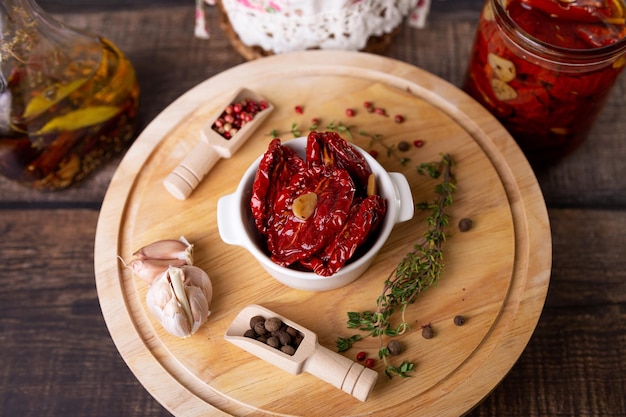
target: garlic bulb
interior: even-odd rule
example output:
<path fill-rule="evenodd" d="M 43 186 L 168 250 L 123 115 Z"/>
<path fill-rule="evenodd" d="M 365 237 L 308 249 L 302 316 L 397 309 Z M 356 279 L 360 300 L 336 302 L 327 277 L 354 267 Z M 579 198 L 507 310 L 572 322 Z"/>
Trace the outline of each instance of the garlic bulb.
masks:
<path fill-rule="evenodd" d="M 148 308 L 168 333 L 180 337 L 187 337 L 195 333 L 206 321 L 210 313 L 209 307 L 211 303 L 213 291 L 211 282 L 207 274 L 200 268 L 190 265 L 179 267 L 171 266 L 155 278 L 148 291 L 146 301 Z"/>

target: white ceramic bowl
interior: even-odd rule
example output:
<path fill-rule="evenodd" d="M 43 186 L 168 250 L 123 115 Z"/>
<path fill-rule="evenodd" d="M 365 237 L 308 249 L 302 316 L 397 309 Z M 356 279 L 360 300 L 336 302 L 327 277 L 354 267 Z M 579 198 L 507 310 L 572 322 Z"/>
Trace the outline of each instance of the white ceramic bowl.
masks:
<path fill-rule="evenodd" d="M 285 285 L 296 289 L 310 291 L 324 291 L 339 288 L 353 282 L 371 265 L 380 249 L 385 244 L 395 224 L 412 219 L 414 212 L 414 204 L 410 187 L 406 178 L 403 174 L 395 172 L 388 173 L 368 152 L 354 146 L 366 159 L 377 179 L 379 194 L 387 200 L 387 212 L 377 232 L 377 238 L 367 251 L 357 259 L 353 259 L 332 276 L 324 277 L 311 272 L 304 272 L 280 266 L 272 261 L 262 246 L 261 236 L 254 225 L 250 205 L 252 185 L 262 156 L 253 162 L 244 174 L 235 192 L 220 198 L 217 207 L 217 220 L 220 237 L 225 243 L 240 246 L 248 250 L 270 275 Z M 284 142 L 282 144 L 292 148 L 304 158 L 307 138 L 303 137 Z"/>

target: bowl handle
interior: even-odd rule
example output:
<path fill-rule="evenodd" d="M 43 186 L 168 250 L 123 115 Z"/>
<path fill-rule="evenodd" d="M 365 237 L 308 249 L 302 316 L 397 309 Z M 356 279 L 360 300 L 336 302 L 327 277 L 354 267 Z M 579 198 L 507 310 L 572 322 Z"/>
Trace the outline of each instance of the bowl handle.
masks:
<path fill-rule="evenodd" d="M 242 246 L 241 237 L 245 235 L 245 231 L 243 228 L 243 222 L 241 218 L 235 218 L 240 211 L 238 203 L 238 195 L 234 193 L 220 197 L 217 203 L 217 224 L 220 237 L 225 243 L 232 245 Z"/>
<path fill-rule="evenodd" d="M 398 206 L 398 214 L 396 223 L 407 221 L 413 218 L 415 207 L 411 189 L 407 179 L 405 175 L 397 172 L 390 172 L 389 175 L 394 185 L 394 189 L 396 197 L 396 201 Z"/>

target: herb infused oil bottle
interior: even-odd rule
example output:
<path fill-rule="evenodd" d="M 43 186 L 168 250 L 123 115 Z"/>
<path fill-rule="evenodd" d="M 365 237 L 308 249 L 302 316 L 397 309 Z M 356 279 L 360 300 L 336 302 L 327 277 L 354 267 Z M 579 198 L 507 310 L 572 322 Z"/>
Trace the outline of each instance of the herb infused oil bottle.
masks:
<path fill-rule="evenodd" d="M 626 63 L 626 8 L 623 0 L 486 0 L 479 22 L 465 82 L 464 89 L 499 119 L 516 140 L 534 167 L 545 166 L 572 152 L 584 141 Z"/>
<path fill-rule="evenodd" d="M 29 187 L 40 190 L 61 190 L 79 181 L 109 158 L 123 150 L 125 146 L 135 136 L 139 90 L 134 69 L 129 61 L 116 46 L 106 39 L 66 27 L 44 11 L 32 0 L 0 0 L 0 174 Z"/>

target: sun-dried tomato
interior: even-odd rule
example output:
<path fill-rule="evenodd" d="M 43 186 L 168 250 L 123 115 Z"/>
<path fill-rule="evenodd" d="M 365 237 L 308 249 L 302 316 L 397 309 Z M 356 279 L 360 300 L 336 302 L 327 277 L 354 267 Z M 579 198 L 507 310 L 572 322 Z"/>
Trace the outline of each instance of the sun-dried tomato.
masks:
<path fill-rule="evenodd" d="M 276 200 L 267 237 L 268 247 L 272 255 L 272 259 L 279 265 L 286 266 L 309 257 L 320 250 L 343 228 L 350 213 L 355 190 L 353 181 L 345 170 L 325 166 L 309 167 L 309 168 L 296 174 L 288 186 L 283 189 Z M 299 196 L 309 192 L 314 192 L 317 196 L 317 204 L 313 214 L 303 221 L 295 216 L 292 210 L 293 201 Z"/>
<path fill-rule="evenodd" d="M 317 132 L 313 131 L 308 135 L 307 144 L 307 153 L 306 158 L 308 163 L 312 166 L 316 166 L 322 164 L 329 166 L 334 166 L 348 171 L 358 189 L 367 186 L 368 177 L 371 173 L 371 169 L 362 154 L 355 150 L 349 143 L 334 132 Z"/>
<path fill-rule="evenodd" d="M 270 143 L 267 150 L 263 156 L 256 174 L 252 189 L 252 195 L 250 203 L 253 216 L 257 229 L 263 233 L 267 232 L 269 219 L 271 215 L 277 196 L 281 191 L 291 180 L 295 174 L 305 169 L 305 162 L 293 149 L 281 145 L 280 139 L 273 139 Z"/>
<path fill-rule="evenodd" d="M 347 261 L 352 258 L 357 250 L 372 234 L 371 232 L 375 231 L 386 212 L 386 200 L 377 195 L 371 195 L 364 199 L 361 203 L 353 205 L 350 217 L 340 232 L 328 244 L 319 254 L 301 263 L 311 269 L 317 274 L 323 276 L 329 276 L 335 273 L 344 266 Z"/>

